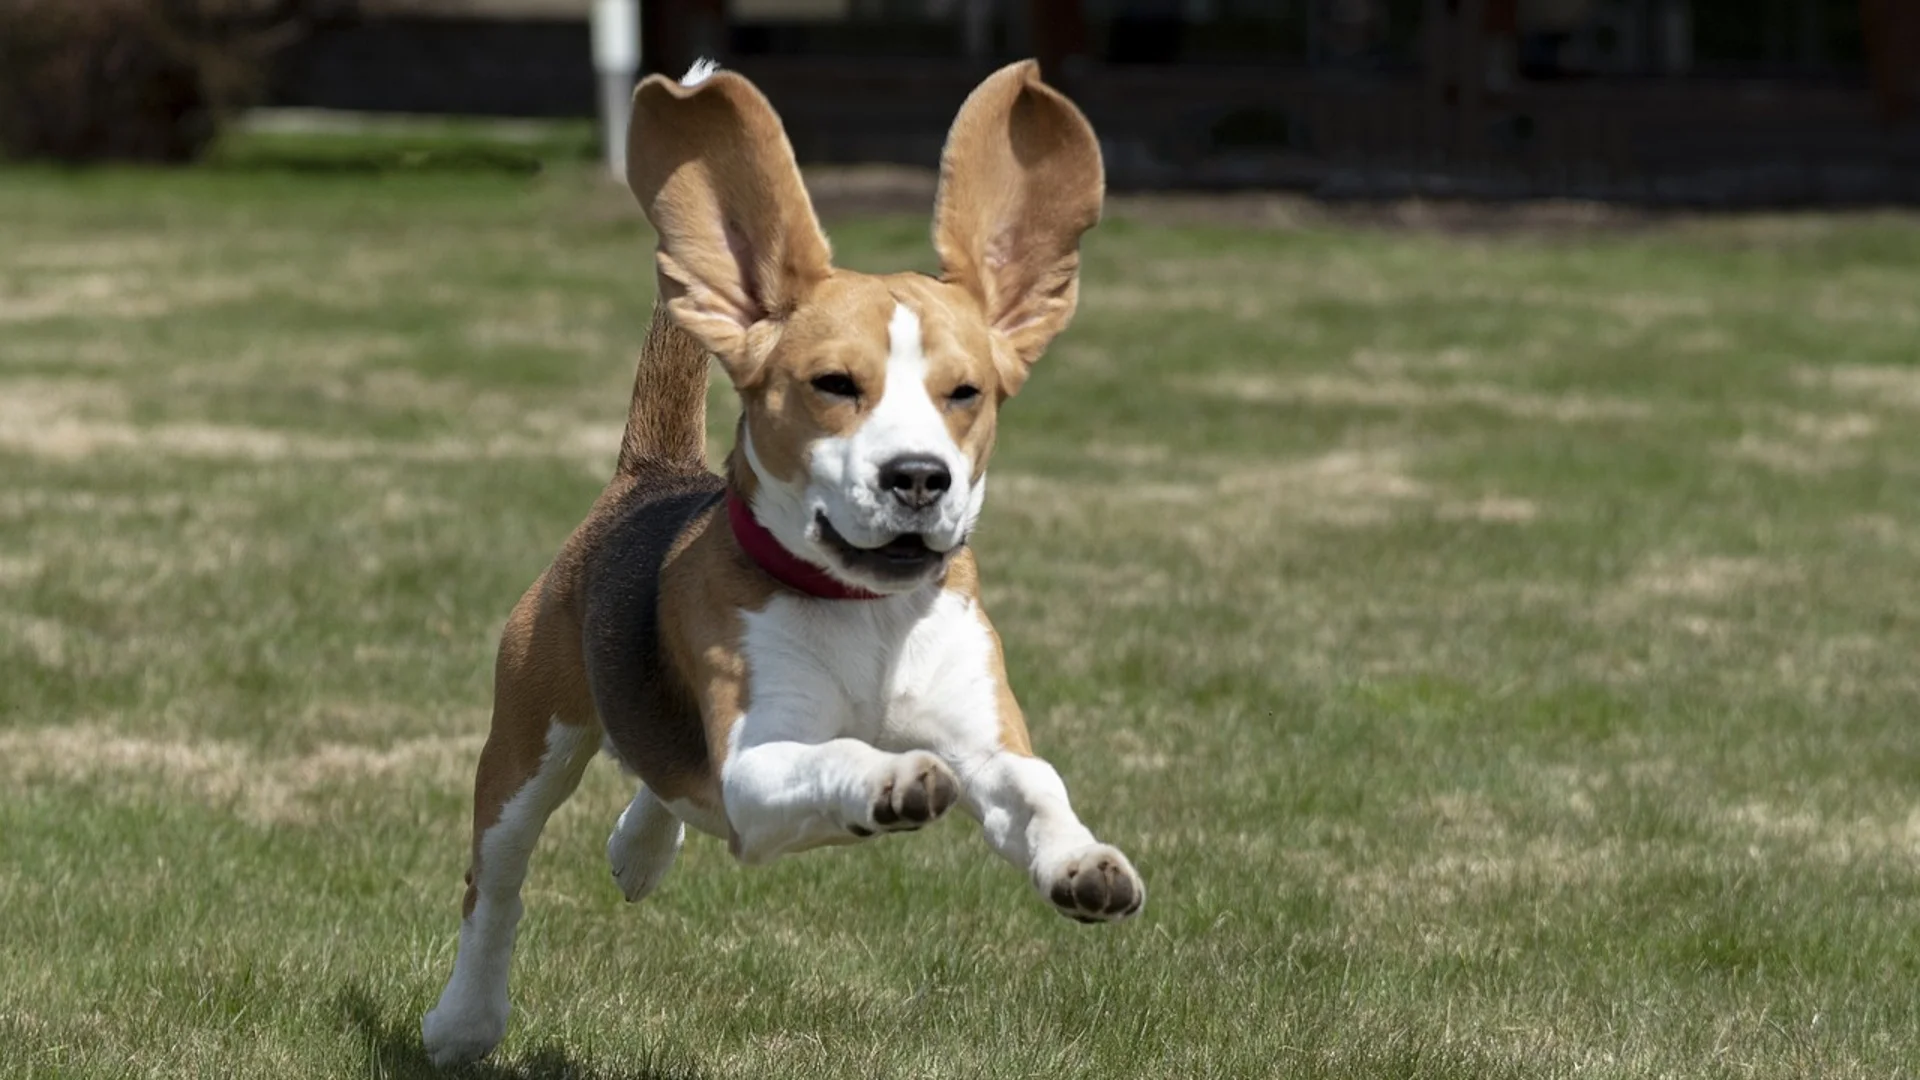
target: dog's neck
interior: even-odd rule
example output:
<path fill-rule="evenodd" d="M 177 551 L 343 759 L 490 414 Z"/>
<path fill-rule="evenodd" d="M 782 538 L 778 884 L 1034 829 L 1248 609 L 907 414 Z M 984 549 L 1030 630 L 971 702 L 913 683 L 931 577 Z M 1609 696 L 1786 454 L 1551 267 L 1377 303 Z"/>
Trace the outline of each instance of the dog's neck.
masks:
<path fill-rule="evenodd" d="M 744 553 L 766 573 L 784 586 L 814 598 L 840 600 L 879 600 L 882 595 L 841 582 L 822 568 L 795 555 L 755 518 L 745 498 L 730 485 L 727 495 L 727 514 L 734 538 Z"/>
<path fill-rule="evenodd" d="M 837 600 L 869 600 L 883 598 L 881 594 L 842 582 L 823 568 L 794 554 L 754 516 L 750 500 L 760 481 L 737 443 L 727 462 L 727 517 L 735 541 L 748 558 L 783 586 L 813 598 Z"/>

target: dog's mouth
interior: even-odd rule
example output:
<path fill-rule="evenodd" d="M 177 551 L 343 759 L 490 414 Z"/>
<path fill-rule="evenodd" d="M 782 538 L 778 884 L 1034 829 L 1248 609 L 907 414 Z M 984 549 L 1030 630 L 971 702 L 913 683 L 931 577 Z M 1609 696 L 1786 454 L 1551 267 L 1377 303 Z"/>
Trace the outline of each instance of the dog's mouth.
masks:
<path fill-rule="evenodd" d="M 922 533 L 902 533 L 876 547 L 864 548 L 854 545 L 837 531 L 824 513 L 816 513 L 815 521 L 822 542 L 846 569 L 856 571 L 882 581 L 902 583 L 922 579 L 944 564 L 953 551 L 941 552 L 929 547 Z"/>

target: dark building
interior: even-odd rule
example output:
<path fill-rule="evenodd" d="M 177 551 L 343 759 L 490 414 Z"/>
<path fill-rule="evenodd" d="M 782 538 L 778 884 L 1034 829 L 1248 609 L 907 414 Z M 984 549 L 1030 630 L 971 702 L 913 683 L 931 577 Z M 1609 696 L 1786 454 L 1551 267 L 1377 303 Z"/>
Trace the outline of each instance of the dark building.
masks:
<path fill-rule="evenodd" d="M 933 163 L 952 110 L 982 73 L 1009 58 L 1034 54 L 1087 111 L 1102 134 L 1115 186 L 1284 186 L 1355 197 L 1424 193 L 1519 197 L 1562 195 L 1702 204 L 1920 200 L 1920 3 L 1915 0 L 642 0 L 646 68 L 677 72 L 698 55 L 712 55 L 749 73 L 778 103 L 802 160 Z M 282 103 L 358 109 L 548 116 L 591 115 L 597 99 L 588 54 L 587 0 L 361 0 L 359 17 L 326 30 L 288 56 L 277 95 Z"/>

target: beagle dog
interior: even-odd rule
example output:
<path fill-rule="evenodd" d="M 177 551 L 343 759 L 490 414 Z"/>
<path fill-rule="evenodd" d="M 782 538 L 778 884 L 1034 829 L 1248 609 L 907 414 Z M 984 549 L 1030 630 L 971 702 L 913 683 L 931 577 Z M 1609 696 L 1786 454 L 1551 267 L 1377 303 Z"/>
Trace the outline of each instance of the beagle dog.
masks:
<path fill-rule="evenodd" d="M 874 276 L 835 268 L 779 118 L 750 81 L 703 62 L 679 82 L 653 75 L 636 88 L 628 152 L 628 183 L 658 234 L 658 295 L 613 479 L 552 563 L 515 606 L 499 644 L 491 731 L 478 760 L 467 887 L 453 974 L 422 1028 L 428 1054 L 441 1066 L 479 1060 L 502 1039 L 508 1016 L 508 972 L 529 856 L 544 824 L 603 747 L 642 783 L 606 845 L 613 877 L 630 902 L 658 888 L 690 827 L 722 838 L 742 864 L 926 826 L 957 806 L 980 823 L 987 845 L 1028 874 L 1041 899 L 1085 923 L 1127 919 L 1142 910 L 1146 889 L 1129 860 L 1078 820 L 1058 773 L 1034 752 L 981 597 L 969 536 L 981 511 L 999 410 L 1076 308 L 1080 237 L 1099 219 L 1104 184 L 1098 143 L 1084 116 L 1026 61 L 995 72 L 962 105 L 943 151 L 933 233 L 942 273 Z M 719 362 L 743 406 L 724 476 L 704 464 L 708 358 Z"/>

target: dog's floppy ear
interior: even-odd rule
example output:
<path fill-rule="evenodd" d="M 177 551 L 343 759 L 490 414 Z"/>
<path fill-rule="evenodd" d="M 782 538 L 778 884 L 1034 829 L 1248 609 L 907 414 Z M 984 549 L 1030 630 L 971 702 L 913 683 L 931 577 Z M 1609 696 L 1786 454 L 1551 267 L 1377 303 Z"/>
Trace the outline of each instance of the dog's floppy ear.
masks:
<path fill-rule="evenodd" d="M 781 122 L 765 98 L 745 77 L 698 67 L 683 84 L 655 74 L 642 81 L 635 93 L 627 156 L 629 184 L 659 236 L 658 265 L 662 294 L 677 322 L 718 357 L 737 386 L 752 384 L 776 341 L 784 318 L 831 272 L 829 248 L 803 184 Z"/>
<path fill-rule="evenodd" d="M 1103 190 L 1103 171 L 1098 143 L 1088 122 L 1071 102 L 1041 81 L 1037 63 L 1030 60 L 1009 65 L 987 78 L 966 100 L 955 119 L 942 156 L 933 236 L 945 279 L 968 289 L 981 303 L 992 332 L 1003 394 L 1015 393 L 1050 340 L 1068 324 L 1076 304 L 1080 237 L 1099 220 Z"/>

